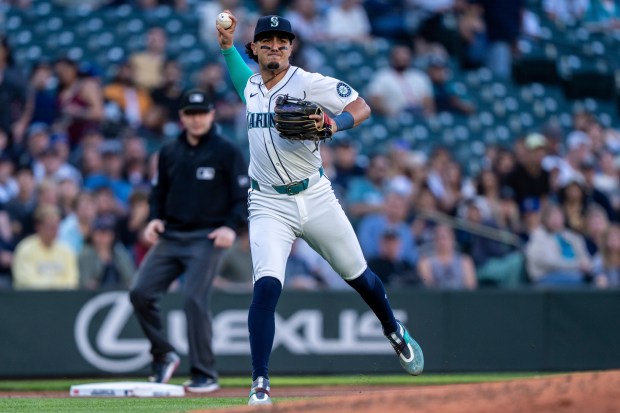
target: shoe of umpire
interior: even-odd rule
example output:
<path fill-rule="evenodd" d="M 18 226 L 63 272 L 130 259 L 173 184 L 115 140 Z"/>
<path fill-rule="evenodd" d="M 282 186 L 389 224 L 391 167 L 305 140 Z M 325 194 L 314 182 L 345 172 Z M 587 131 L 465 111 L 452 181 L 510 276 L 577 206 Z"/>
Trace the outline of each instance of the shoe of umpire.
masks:
<path fill-rule="evenodd" d="M 160 383 L 168 383 L 173 374 L 180 364 L 180 358 L 177 354 L 173 352 L 169 352 L 164 355 L 163 359 L 152 362 L 152 366 L 153 374 L 147 379 L 151 382 Z"/>
<path fill-rule="evenodd" d="M 270 392 L 269 379 L 260 376 L 255 380 L 253 381 L 249 397 L 248 405 L 271 405 L 272 403 L 270 396 Z"/>
<path fill-rule="evenodd" d="M 419 375 L 422 373 L 424 366 L 424 359 L 422 350 L 418 343 L 414 340 L 401 322 L 397 320 L 399 330 L 386 336 L 387 337 L 399 358 L 400 363 L 406 372 L 412 375 Z"/>
<path fill-rule="evenodd" d="M 216 379 L 202 375 L 193 375 L 190 380 L 184 383 L 184 386 L 187 391 L 195 393 L 207 393 L 215 391 L 220 388 L 218 381 Z"/>

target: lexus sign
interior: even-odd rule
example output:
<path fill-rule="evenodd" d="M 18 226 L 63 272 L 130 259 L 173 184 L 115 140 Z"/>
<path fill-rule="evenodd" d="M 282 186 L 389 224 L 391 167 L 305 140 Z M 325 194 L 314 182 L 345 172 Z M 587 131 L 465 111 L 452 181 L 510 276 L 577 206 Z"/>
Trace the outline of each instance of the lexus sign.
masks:
<path fill-rule="evenodd" d="M 295 355 L 378 355 L 393 354 L 393 350 L 383 335 L 379 322 L 371 311 L 360 312 L 352 309 L 341 309 L 338 314 L 326 314 L 318 309 L 300 309 L 285 318 L 276 313 L 276 334 L 274 342 L 274 350 L 280 347 Z M 77 347 L 83 358 L 99 370 L 112 373 L 129 373 L 143 368 L 151 362 L 150 347 L 148 340 L 141 335 L 129 338 L 120 336 L 133 314 L 133 310 L 127 292 L 108 292 L 96 296 L 82 306 L 76 318 L 74 326 L 74 335 Z M 216 355 L 250 355 L 247 324 L 247 308 L 223 310 L 213 317 L 214 340 L 213 344 Z M 183 310 L 172 310 L 162 314 L 166 319 L 167 331 L 170 342 L 180 354 L 186 355 L 188 351 L 186 336 L 186 322 Z M 324 320 L 325 316 L 338 318 L 338 331 L 336 336 L 326 337 L 324 330 Z M 406 314 L 402 311 L 396 311 L 397 318 L 406 322 Z M 95 318 L 103 320 L 98 327 L 94 323 Z"/>

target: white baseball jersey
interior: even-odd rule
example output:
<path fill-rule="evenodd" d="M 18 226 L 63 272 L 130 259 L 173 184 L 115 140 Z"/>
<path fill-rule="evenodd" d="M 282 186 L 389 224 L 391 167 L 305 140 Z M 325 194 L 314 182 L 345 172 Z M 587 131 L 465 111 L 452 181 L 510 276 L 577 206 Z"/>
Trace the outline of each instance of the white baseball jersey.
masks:
<path fill-rule="evenodd" d="M 274 124 L 274 109 L 276 97 L 281 94 L 318 103 L 330 116 L 340 114 L 347 105 L 358 98 L 358 93 L 345 83 L 338 80 L 291 66 L 283 79 L 269 90 L 264 87 L 260 74 L 250 77 L 244 91 L 247 110 L 248 134 L 250 149 L 249 176 L 260 184 L 260 189 L 251 189 L 249 197 L 249 214 L 251 249 L 255 281 L 264 276 L 277 277 L 284 285 L 286 262 L 295 238 L 301 237 L 326 260 L 343 279 L 350 280 L 359 276 L 365 269 L 367 265 L 351 224 L 335 196 L 328 179 L 319 173 L 322 162 L 314 142 L 290 141 L 279 136 Z M 274 185 L 279 186 L 306 179 L 309 183 L 308 188 L 294 195 L 276 193 L 269 188 Z"/>
<path fill-rule="evenodd" d="M 322 163 L 314 142 L 308 141 L 291 141 L 281 138 L 275 128 L 273 117 L 276 96 L 285 95 L 314 102 L 319 105 L 329 114 L 333 116 L 341 113 L 345 106 L 357 99 L 358 93 L 347 84 L 339 80 L 316 73 L 310 73 L 298 67 L 290 66 L 284 78 L 269 90 L 264 86 L 260 73 L 249 78 L 244 91 L 244 95 L 247 107 L 246 112 L 250 153 L 249 175 L 260 183 L 280 185 L 304 179 L 317 172 Z"/>

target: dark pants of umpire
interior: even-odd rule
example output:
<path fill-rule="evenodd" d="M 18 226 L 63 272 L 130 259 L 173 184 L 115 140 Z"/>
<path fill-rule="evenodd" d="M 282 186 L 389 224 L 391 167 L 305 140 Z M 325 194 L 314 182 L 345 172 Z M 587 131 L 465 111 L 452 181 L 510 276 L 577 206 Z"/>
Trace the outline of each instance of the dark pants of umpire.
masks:
<path fill-rule="evenodd" d="M 203 375 L 217 379 L 217 375 L 212 347 L 212 322 L 209 306 L 210 291 L 222 250 L 213 246 L 213 242 L 207 238 L 208 231 L 202 230 L 190 232 L 166 232 L 148 254 L 139 268 L 135 283 L 130 292 L 130 299 L 140 324 L 151 345 L 151 351 L 154 360 L 160 360 L 167 353 L 175 350 L 164 335 L 158 302 L 167 291 L 172 282 L 183 274 L 182 292 L 187 325 L 189 356 L 192 375 Z"/>

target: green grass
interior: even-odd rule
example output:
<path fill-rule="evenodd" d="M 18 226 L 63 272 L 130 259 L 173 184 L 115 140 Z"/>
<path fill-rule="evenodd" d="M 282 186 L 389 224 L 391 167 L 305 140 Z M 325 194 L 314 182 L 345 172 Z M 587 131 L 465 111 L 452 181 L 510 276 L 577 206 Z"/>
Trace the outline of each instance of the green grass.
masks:
<path fill-rule="evenodd" d="M 464 373 L 462 374 L 425 374 L 415 378 L 404 374 L 396 375 L 359 375 L 337 376 L 271 376 L 271 386 L 298 386 L 321 385 L 397 385 L 401 384 L 420 385 L 432 385 L 485 382 L 538 376 L 538 373 Z M 68 391 L 71 385 L 98 382 L 135 381 L 142 381 L 143 378 L 118 378 L 109 379 L 96 378 L 74 379 L 24 380 L 0 380 L 0 391 Z M 224 377 L 219 379 L 221 387 L 249 387 L 250 383 L 249 377 Z M 175 378 L 169 383 L 174 384 L 180 384 L 186 379 L 182 378 Z"/>
<path fill-rule="evenodd" d="M 41 413 L 53 412 L 74 413 L 116 412 L 139 413 L 173 413 L 199 409 L 206 409 L 245 405 L 247 398 L 0 398 L 0 413 L 36 412 Z M 471 383 L 517 379 L 537 376 L 536 373 L 469 373 L 467 374 L 427 374 L 417 377 L 402 375 L 386 375 L 382 376 L 360 375 L 338 376 L 273 376 L 270 383 L 275 387 L 285 387 L 327 385 L 413 385 L 417 386 Z M 103 379 L 91 379 L 22 380 L 0 380 L 0 391 L 17 391 L 21 392 L 34 391 L 69 391 L 70 385 L 96 382 L 113 381 L 139 381 L 143 378 L 125 378 Z M 219 380 L 222 387 L 249 387 L 249 377 L 224 377 Z M 177 385 L 183 382 L 183 378 L 175 378 L 170 382 Z"/>
<path fill-rule="evenodd" d="M 30 413 L 34 412 L 41 413 L 83 413 L 106 412 L 133 413 L 162 413 L 185 412 L 191 410 L 210 408 L 237 406 L 247 403 L 246 398 L 172 398 L 144 399 L 138 398 L 116 399 L 97 398 L 63 399 L 43 398 L 23 399 L 16 398 L 12 399 L 0 399 L 0 413 Z"/>

